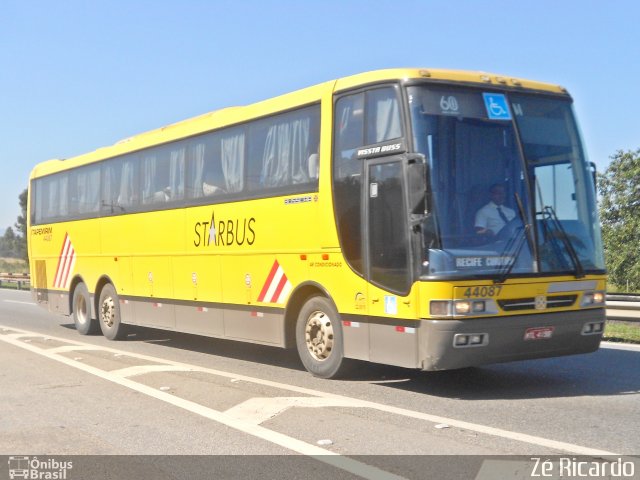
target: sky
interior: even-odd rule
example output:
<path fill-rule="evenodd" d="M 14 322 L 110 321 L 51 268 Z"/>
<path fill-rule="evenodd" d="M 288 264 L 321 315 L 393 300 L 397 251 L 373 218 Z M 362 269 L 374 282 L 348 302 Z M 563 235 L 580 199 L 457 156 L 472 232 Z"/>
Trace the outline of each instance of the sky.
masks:
<path fill-rule="evenodd" d="M 0 234 L 15 223 L 19 212 L 18 194 L 27 187 L 29 173 L 36 164 L 47 159 L 72 157 L 145 131 L 228 106 L 243 105 L 347 75 L 383 68 L 414 67 L 476 70 L 560 84 L 571 92 L 589 156 L 603 172 L 615 151 L 640 149 L 640 27 L 640 3 L 635 0 L 508 0 L 296 0 L 63 0 L 3 0 L 0 12 Z"/>

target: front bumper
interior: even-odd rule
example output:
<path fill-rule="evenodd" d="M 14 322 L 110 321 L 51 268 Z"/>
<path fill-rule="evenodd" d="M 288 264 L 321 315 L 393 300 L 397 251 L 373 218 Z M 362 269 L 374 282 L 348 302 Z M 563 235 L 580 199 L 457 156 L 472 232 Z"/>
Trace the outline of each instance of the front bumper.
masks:
<path fill-rule="evenodd" d="M 559 312 L 508 317 L 498 317 L 458 320 L 422 320 L 420 327 L 418 354 L 422 370 L 447 370 L 487 364 L 576 354 L 589 353 L 598 349 L 602 338 L 602 333 L 582 334 L 585 324 L 605 321 L 605 308 L 599 308 L 568 312 Z M 454 338 L 455 334 L 488 334 L 488 341 L 486 345 L 459 347 L 454 346 Z M 525 340 L 525 333 L 531 328 L 553 327 L 552 337 L 535 340 Z"/>

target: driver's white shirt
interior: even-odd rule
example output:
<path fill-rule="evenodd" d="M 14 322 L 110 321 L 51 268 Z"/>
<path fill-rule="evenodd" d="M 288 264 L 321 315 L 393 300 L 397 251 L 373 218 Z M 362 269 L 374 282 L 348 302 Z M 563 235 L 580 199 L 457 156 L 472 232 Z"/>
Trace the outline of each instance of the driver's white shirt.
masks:
<path fill-rule="evenodd" d="M 498 234 L 505 225 L 505 223 L 500 216 L 497 209 L 498 205 L 491 201 L 476 212 L 475 221 L 475 227 L 491 230 L 494 234 Z M 503 205 L 499 206 L 506 218 L 510 221 L 515 217 L 515 211 Z"/>

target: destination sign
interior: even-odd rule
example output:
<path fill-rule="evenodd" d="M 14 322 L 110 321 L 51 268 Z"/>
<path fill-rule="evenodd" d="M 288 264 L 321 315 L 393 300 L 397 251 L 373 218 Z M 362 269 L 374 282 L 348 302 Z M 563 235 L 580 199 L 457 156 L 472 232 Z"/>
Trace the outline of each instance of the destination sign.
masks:
<path fill-rule="evenodd" d="M 513 261 L 513 256 L 466 256 L 464 257 L 456 257 L 456 268 L 462 269 L 467 268 L 493 268 L 507 266 Z"/>

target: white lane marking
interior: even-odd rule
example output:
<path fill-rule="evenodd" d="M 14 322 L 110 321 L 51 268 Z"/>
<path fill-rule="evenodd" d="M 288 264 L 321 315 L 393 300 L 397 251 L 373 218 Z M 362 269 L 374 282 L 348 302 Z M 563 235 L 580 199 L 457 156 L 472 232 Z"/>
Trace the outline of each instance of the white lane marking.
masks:
<path fill-rule="evenodd" d="M 19 333 L 10 333 L 5 335 L 7 336 L 16 339 L 24 338 L 29 337 L 33 337 L 40 336 L 42 335 L 38 335 L 31 333 L 25 333 L 22 331 Z"/>
<path fill-rule="evenodd" d="M 194 371 L 193 369 L 172 365 L 138 365 L 110 371 L 109 373 L 123 378 L 127 378 L 147 374 L 147 373 L 164 372 Z"/>
<path fill-rule="evenodd" d="M 555 440 L 458 420 L 410 410 L 325 392 L 232 373 L 217 370 L 183 363 L 146 355 L 128 352 L 105 347 L 104 351 L 121 354 L 147 361 L 183 367 L 237 381 L 244 381 L 256 384 L 294 392 L 304 395 L 352 401 L 354 406 L 369 408 L 384 412 L 427 421 L 437 424 L 445 424 L 467 430 L 494 436 L 500 437 L 575 454 L 594 456 L 602 455 L 619 456 L 615 453 Z M 52 339 L 78 345 L 89 345 L 76 341 L 55 337 L 49 337 Z M 12 327 L 12 331 L 21 331 L 27 334 L 33 333 Z M 37 336 L 42 334 L 32 334 Z"/>
<path fill-rule="evenodd" d="M 628 344 L 609 342 L 602 342 L 601 345 L 602 348 L 630 351 L 640 351 L 640 345 L 636 344 Z"/>
<path fill-rule="evenodd" d="M 80 370 L 111 382 L 165 402 L 258 438 L 312 458 L 363 478 L 375 480 L 406 480 L 404 478 L 322 448 L 318 447 L 288 436 L 232 417 L 222 412 L 210 408 L 119 376 L 95 367 L 87 365 L 20 341 L 7 335 L 0 335 L 0 340 Z"/>
<path fill-rule="evenodd" d="M 36 303 L 24 301 L 10 300 L 5 299 L 5 300 L 2 301 L 6 303 L 20 304 L 34 306 L 39 306 L 35 304 Z"/>
<path fill-rule="evenodd" d="M 51 348 L 46 350 L 48 352 L 52 354 L 66 353 L 76 351 L 97 351 L 102 350 L 102 347 L 89 345 L 66 345 L 68 346 L 63 346 Z M 48 338 L 53 338 L 52 336 Z"/>
<path fill-rule="evenodd" d="M 311 397 L 255 397 L 239 404 L 225 411 L 224 413 L 240 420 L 258 425 L 275 417 L 292 407 L 318 408 L 329 407 L 350 407 L 354 408 L 358 406 L 352 399 L 343 399 Z"/>

